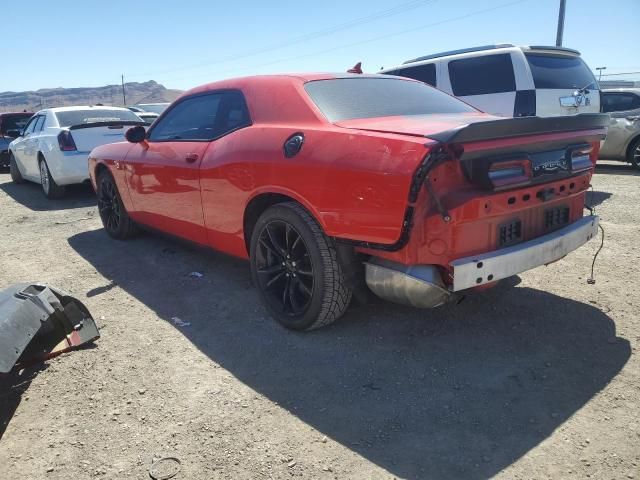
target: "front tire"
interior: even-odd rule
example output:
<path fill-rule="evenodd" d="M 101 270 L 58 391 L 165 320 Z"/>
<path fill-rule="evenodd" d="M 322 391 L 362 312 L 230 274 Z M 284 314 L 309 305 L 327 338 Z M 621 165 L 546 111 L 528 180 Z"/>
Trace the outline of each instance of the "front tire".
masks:
<path fill-rule="evenodd" d="M 13 182 L 17 184 L 21 184 L 25 182 L 24 178 L 23 178 L 12 152 L 9 152 L 9 165 L 10 175 Z"/>
<path fill-rule="evenodd" d="M 640 170 L 640 137 L 634 141 L 629 150 L 627 161 L 635 168 Z"/>
<path fill-rule="evenodd" d="M 264 303 L 273 317 L 285 327 L 295 330 L 311 330 L 328 325 L 342 316 L 349 305 L 353 293 L 347 284 L 343 270 L 338 260 L 336 249 L 332 239 L 328 238 L 308 212 L 297 203 L 288 202 L 271 206 L 260 216 L 253 230 L 251 241 L 250 258 L 253 281 L 258 288 Z"/>
<path fill-rule="evenodd" d="M 45 196 L 49 199 L 59 199 L 64 195 L 65 191 L 65 187 L 58 185 L 55 181 L 51 175 L 50 171 L 44 158 L 42 158 L 39 165 L 40 173 L 40 177 L 42 189 Z"/>
<path fill-rule="evenodd" d="M 136 226 L 129 216 L 122 201 L 114 179 L 109 171 L 105 170 L 98 175 L 97 182 L 97 187 L 98 207 L 101 220 L 106 231 L 111 237 L 119 240 L 123 240 L 133 237 L 137 231 Z"/>

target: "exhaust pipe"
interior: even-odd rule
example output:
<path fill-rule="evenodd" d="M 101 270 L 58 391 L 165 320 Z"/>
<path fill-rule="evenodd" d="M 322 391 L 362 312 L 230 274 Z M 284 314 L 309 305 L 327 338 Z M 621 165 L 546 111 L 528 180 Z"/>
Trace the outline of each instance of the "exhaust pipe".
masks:
<path fill-rule="evenodd" d="M 365 263 L 365 276 L 368 287 L 379 297 L 392 302 L 420 308 L 433 308 L 448 302 L 452 294 L 446 287 L 437 268 L 432 265 L 405 265 L 373 257 Z"/>

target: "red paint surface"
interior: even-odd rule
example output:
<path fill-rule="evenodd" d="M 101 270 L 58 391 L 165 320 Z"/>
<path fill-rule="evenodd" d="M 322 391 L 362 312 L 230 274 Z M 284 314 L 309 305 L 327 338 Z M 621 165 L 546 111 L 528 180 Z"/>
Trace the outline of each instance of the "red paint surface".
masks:
<path fill-rule="evenodd" d="M 303 86 L 306 81 L 332 77 L 314 73 L 304 76 L 267 76 L 225 81 L 198 87 L 184 95 L 228 88 L 239 89 L 244 93 L 253 124 L 211 142 L 149 142 L 148 151 L 139 144 L 119 143 L 99 147 L 90 154 L 90 174 L 95 187 L 96 166 L 103 163 L 113 173 L 127 210 L 136 221 L 233 255 L 247 257 L 243 225 L 244 214 L 248 204 L 259 195 L 274 193 L 285 195 L 301 203 L 316 219 L 329 236 L 391 245 L 400 237 L 413 173 L 434 143 L 423 136 L 474 121 L 493 118 L 485 114 L 424 116 L 419 118 L 403 117 L 345 121 L 337 125 L 329 124 L 305 93 Z M 497 249 L 497 226 L 515 217 L 523 221 L 525 239 L 542 235 L 544 210 L 557 205 L 571 206 L 571 222 L 580 218 L 591 171 L 570 179 L 545 184 L 544 188 L 555 187 L 560 196 L 544 203 L 535 196 L 541 185 L 497 193 L 479 189 L 465 179 L 458 161 L 449 161 L 438 166 L 430 173 L 434 188 L 453 219 L 444 223 L 423 187 L 420 191 L 409 243 L 399 251 L 359 250 L 407 264 L 434 264 L 446 267 L 452 259 Z M 487 150 L 541 141 L 570 140 L 578 134 L 563 133 L 478 142 L 464 146 L 467 151 Z M 282 148 L 286 139 L 295 132 L 305 132 L 303 149 L 294 158 L 285 158 Z M 594 139 L 591 157 L 595 165 L 599 143 Z M 186 155 L 198 154 L 199 161 L 188 163 Z M 508 198 L 516 196 L 517 201 L 509 205 Z"/>

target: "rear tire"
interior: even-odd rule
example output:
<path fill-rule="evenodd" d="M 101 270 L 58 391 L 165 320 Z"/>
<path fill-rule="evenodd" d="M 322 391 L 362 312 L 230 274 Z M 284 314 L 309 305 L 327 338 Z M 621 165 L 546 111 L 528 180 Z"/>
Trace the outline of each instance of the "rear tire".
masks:
<path fill-rule="evenodd" d="M 41 184 L 44 195 L 49 199 L 59 199 L 64 195 L 65 191 L 65 187 L 58 185 L 52 177 L 49 169 L 45 159 L 41 158 L 39 163 L 40 175 Z"/>
<path fill-rule="evenodd" d="M 22 176 L 18 166 L 12 152 L 9 152 L 9 168 L 12 181 L 17 184 L 21 184 L 25 182 L 24 178 Z"/>
<path fill-rule="evenodd" d="M 109 171 L 105 170 L 98 175 L 97 182 L 97 192 L 99 213 L 105 230 L 112 238 L 119 240 L 125 240 L 132 237 L 138 232 L 135 224 L 130 218 L 122 201 L 114 179 Z"/>
<path fill-rule="evenodd" d="M 633 167 L 640 170 L 640 137 L 634 141 L 629 149 L 627 160 Z"/>
<path fill-rule="evenodd" d="M 329 325 L 344 314 L 351 300 L 352 292 L 348 285 L 332 239 L 326 236 L 319 225 L 305 209 L 297 203 L 289 202 L 275 205 L 267 209 L 259 218 L 252 233 L 250 253 L 252 277 L 269 312 L 281 325 L 294 330 L 310 330 Z"/>

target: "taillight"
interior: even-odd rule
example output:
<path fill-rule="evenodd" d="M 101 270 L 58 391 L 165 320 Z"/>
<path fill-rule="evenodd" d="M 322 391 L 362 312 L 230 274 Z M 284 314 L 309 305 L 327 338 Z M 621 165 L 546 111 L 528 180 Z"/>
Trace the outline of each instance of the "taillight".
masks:
<path fill-rule="evenodd" d="M 593 168 L 593 162 L 591 156 L 593 149 L 593 145 L 584 145 L 582 146 L 576 147 L 569 150 L 570 161 L 571 163 L 571 172 L 575 173 L 588 170 Z"/>
<path fill-rule="evenodd" d="M 62 130 L 58 135 L 58 139 L 59 147 L 61 151 L 76 151 L 77 149 L 73 138 L 70 131 L 66 130 Z"/>
<path fill-rule="evenodd" d="M 488 177 L 494 189 L 499 190 L 521 186 L 530 183 L 532 175 L 531 162 L 529 159 L 519 159 L 513 160 L 495 162 L 491 164 L 488 170 Z"/>

